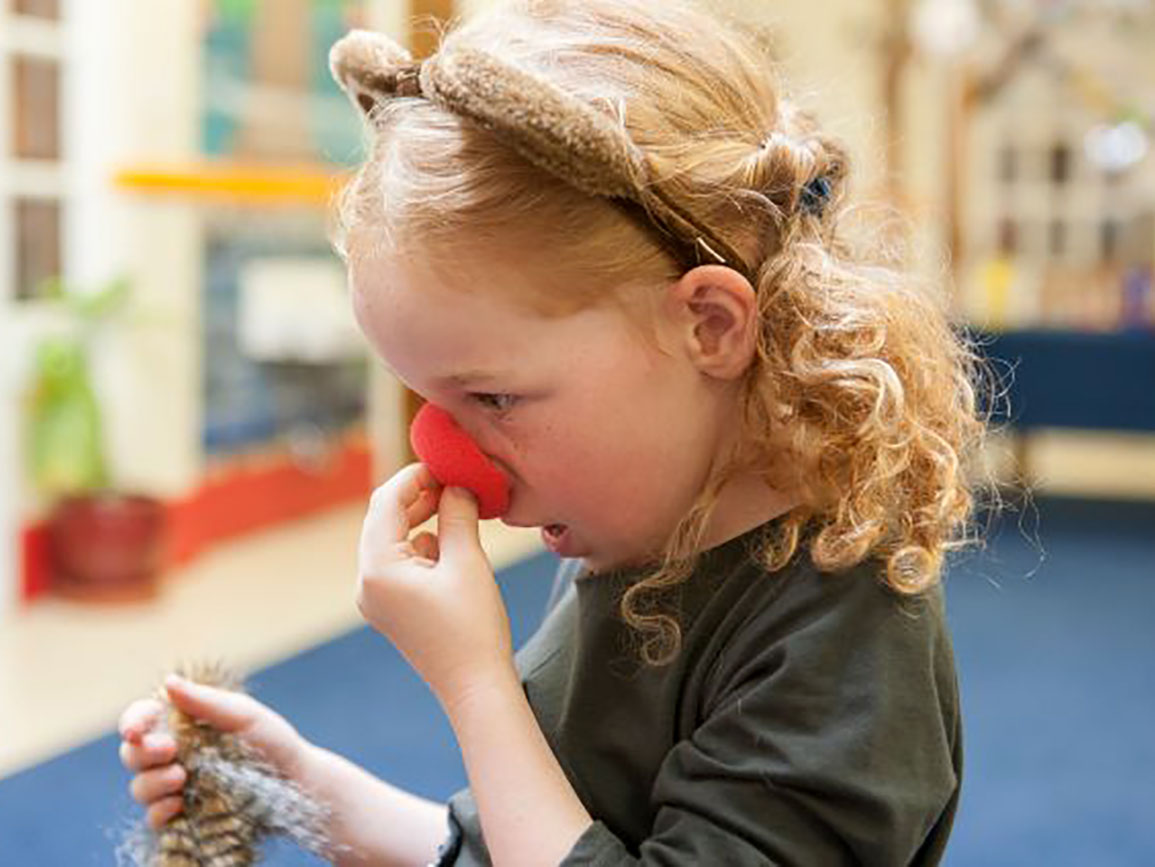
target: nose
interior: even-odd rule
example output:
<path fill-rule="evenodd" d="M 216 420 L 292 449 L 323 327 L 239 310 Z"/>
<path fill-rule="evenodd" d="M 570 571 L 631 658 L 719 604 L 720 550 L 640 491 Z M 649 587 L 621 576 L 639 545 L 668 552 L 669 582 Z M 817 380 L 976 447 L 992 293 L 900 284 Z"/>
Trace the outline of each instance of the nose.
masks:
<path fill-rule="evenodd" d="M 443 486 L 455 486 L 467 488 L 478 498 L 479 518 L 486 519 L 502 516 L 508 509 L 510 494 L 508 477 L 454 419 L 448 411 L 428 402 L 416 414 L 410 430 L 410 441 L 415 453 Z"/>

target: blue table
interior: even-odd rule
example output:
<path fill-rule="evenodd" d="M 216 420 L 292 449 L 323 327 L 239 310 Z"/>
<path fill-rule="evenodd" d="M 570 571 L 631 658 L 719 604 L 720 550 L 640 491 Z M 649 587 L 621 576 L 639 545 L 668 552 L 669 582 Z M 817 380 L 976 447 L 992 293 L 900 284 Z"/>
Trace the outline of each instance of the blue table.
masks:
<path fill-rule="evenodd" d="M 1064 428 L 1096 431 L 1155 432 L 1155 333 L 1140 331 L 1098 333 L 1039 329 L 994 333 L 972 332 L 981 343 L 981 352 L 991 361 L 1001 394 L 995 402 L 993 423 L 1007 426 L 1015 435 L 1013 447 L 1015 483 L 1030 485 L 1034 477 L 1030 451 L 1031 431 L 1043 428 Z"/>
<path fill-rule="evenodd" d="M 1025 330 L 1000 333 L 976 333 L 1009 395 L 1010 412 L 995 417 L 1022 432 L 1037 428 L 1054 427 L 1141 432 L 1155 432 L 1155 332 L 1133 331 L 1098 333 L 1049 330 Z M 996 409 L 1006 409 L 1001 399 Z"/>

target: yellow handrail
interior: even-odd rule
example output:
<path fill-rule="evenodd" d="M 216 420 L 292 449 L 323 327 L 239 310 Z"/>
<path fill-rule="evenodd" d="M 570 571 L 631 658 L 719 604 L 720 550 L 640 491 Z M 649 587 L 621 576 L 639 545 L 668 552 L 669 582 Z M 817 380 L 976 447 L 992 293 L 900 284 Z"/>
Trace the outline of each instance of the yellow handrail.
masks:
<path fill-rule="evenodd" d="M 300 203 L 324 206 L 330 203 L 334 195 L 348 178 L 347 172 L 323 164 L 282 166 L 236 163 L 204 163 L 185 166 L 153 166 L 129 167 L 116 172 L 114 180 L 117 186 L 143 194 L 185 196 L 195 198 L 226 200 L 238 204 Z"/>

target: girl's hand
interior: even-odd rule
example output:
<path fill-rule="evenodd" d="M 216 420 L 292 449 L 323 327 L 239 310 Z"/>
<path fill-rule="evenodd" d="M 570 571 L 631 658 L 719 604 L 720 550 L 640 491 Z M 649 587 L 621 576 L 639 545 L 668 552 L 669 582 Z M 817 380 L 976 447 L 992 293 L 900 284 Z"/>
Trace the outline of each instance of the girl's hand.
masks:
<path fill-rule="evenodd" d="M 287 720 L 249 695 L 202 685 L 179 679 L 166 680 L 166 689 L 172 703 L 181 710 L 223 731 L 233 733 L 258 752 L 276 770 L 288 779 L 297 779 L 310 745 Z M 118 728 L 122 738 L 118 754 L 126 768 L 136 774 L 129 787 L 133 798 L 147 808 L 147 824 L 156 830 L 182 811 L 184 785 L 188 776 L 185 768 L 176 761 L 176 743 L 173 735 L 154 729 L 167 708 L 154 697 L 132 702 L 121 715 Z"/>
<path fill-rule="evenodd" d="M 361 533 L 357 605 L 365 620 L 393 643 L 428 684 L 443 706 L 449 707 L 494 675 L 506 676 L 513 671 L 511 639 L 507 614 L 491 566 L 479 541 L 477 504 L 472 494 L 462 488 L 442 488 L 423 463 L 407 465 L 373 492 Z M 437 513 L 438 535 L 423 531 L 410 541 L 410 532 Z"/>

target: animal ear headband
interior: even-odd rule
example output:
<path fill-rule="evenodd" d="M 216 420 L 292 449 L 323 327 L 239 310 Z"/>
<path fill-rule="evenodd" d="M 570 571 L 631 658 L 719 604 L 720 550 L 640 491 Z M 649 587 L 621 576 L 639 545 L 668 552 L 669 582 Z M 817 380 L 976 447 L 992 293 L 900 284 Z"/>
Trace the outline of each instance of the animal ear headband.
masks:
<path fill-rule="evenodd" d="M 727 265 L 752 280 L 753 273 L 733 247 L 652 181 L 649 161 L 624 130 L 605 115 L 547 81 L 515 67 L 490 54 L 466 47 L 444 50 L 423 61 L 415 61 L 407 50 L 382 34 L 356 29 L 337 42 L 330 51 L 330 69 L 336 81 L 371 122 L 378 107 L 394 97 L 421 97 L 473 121 L 502 138 L 525 159 L 585 192 L 611 200 L 650 231 L 657 229 L 665 245 L 687 269 L 710 262 Z"/>

